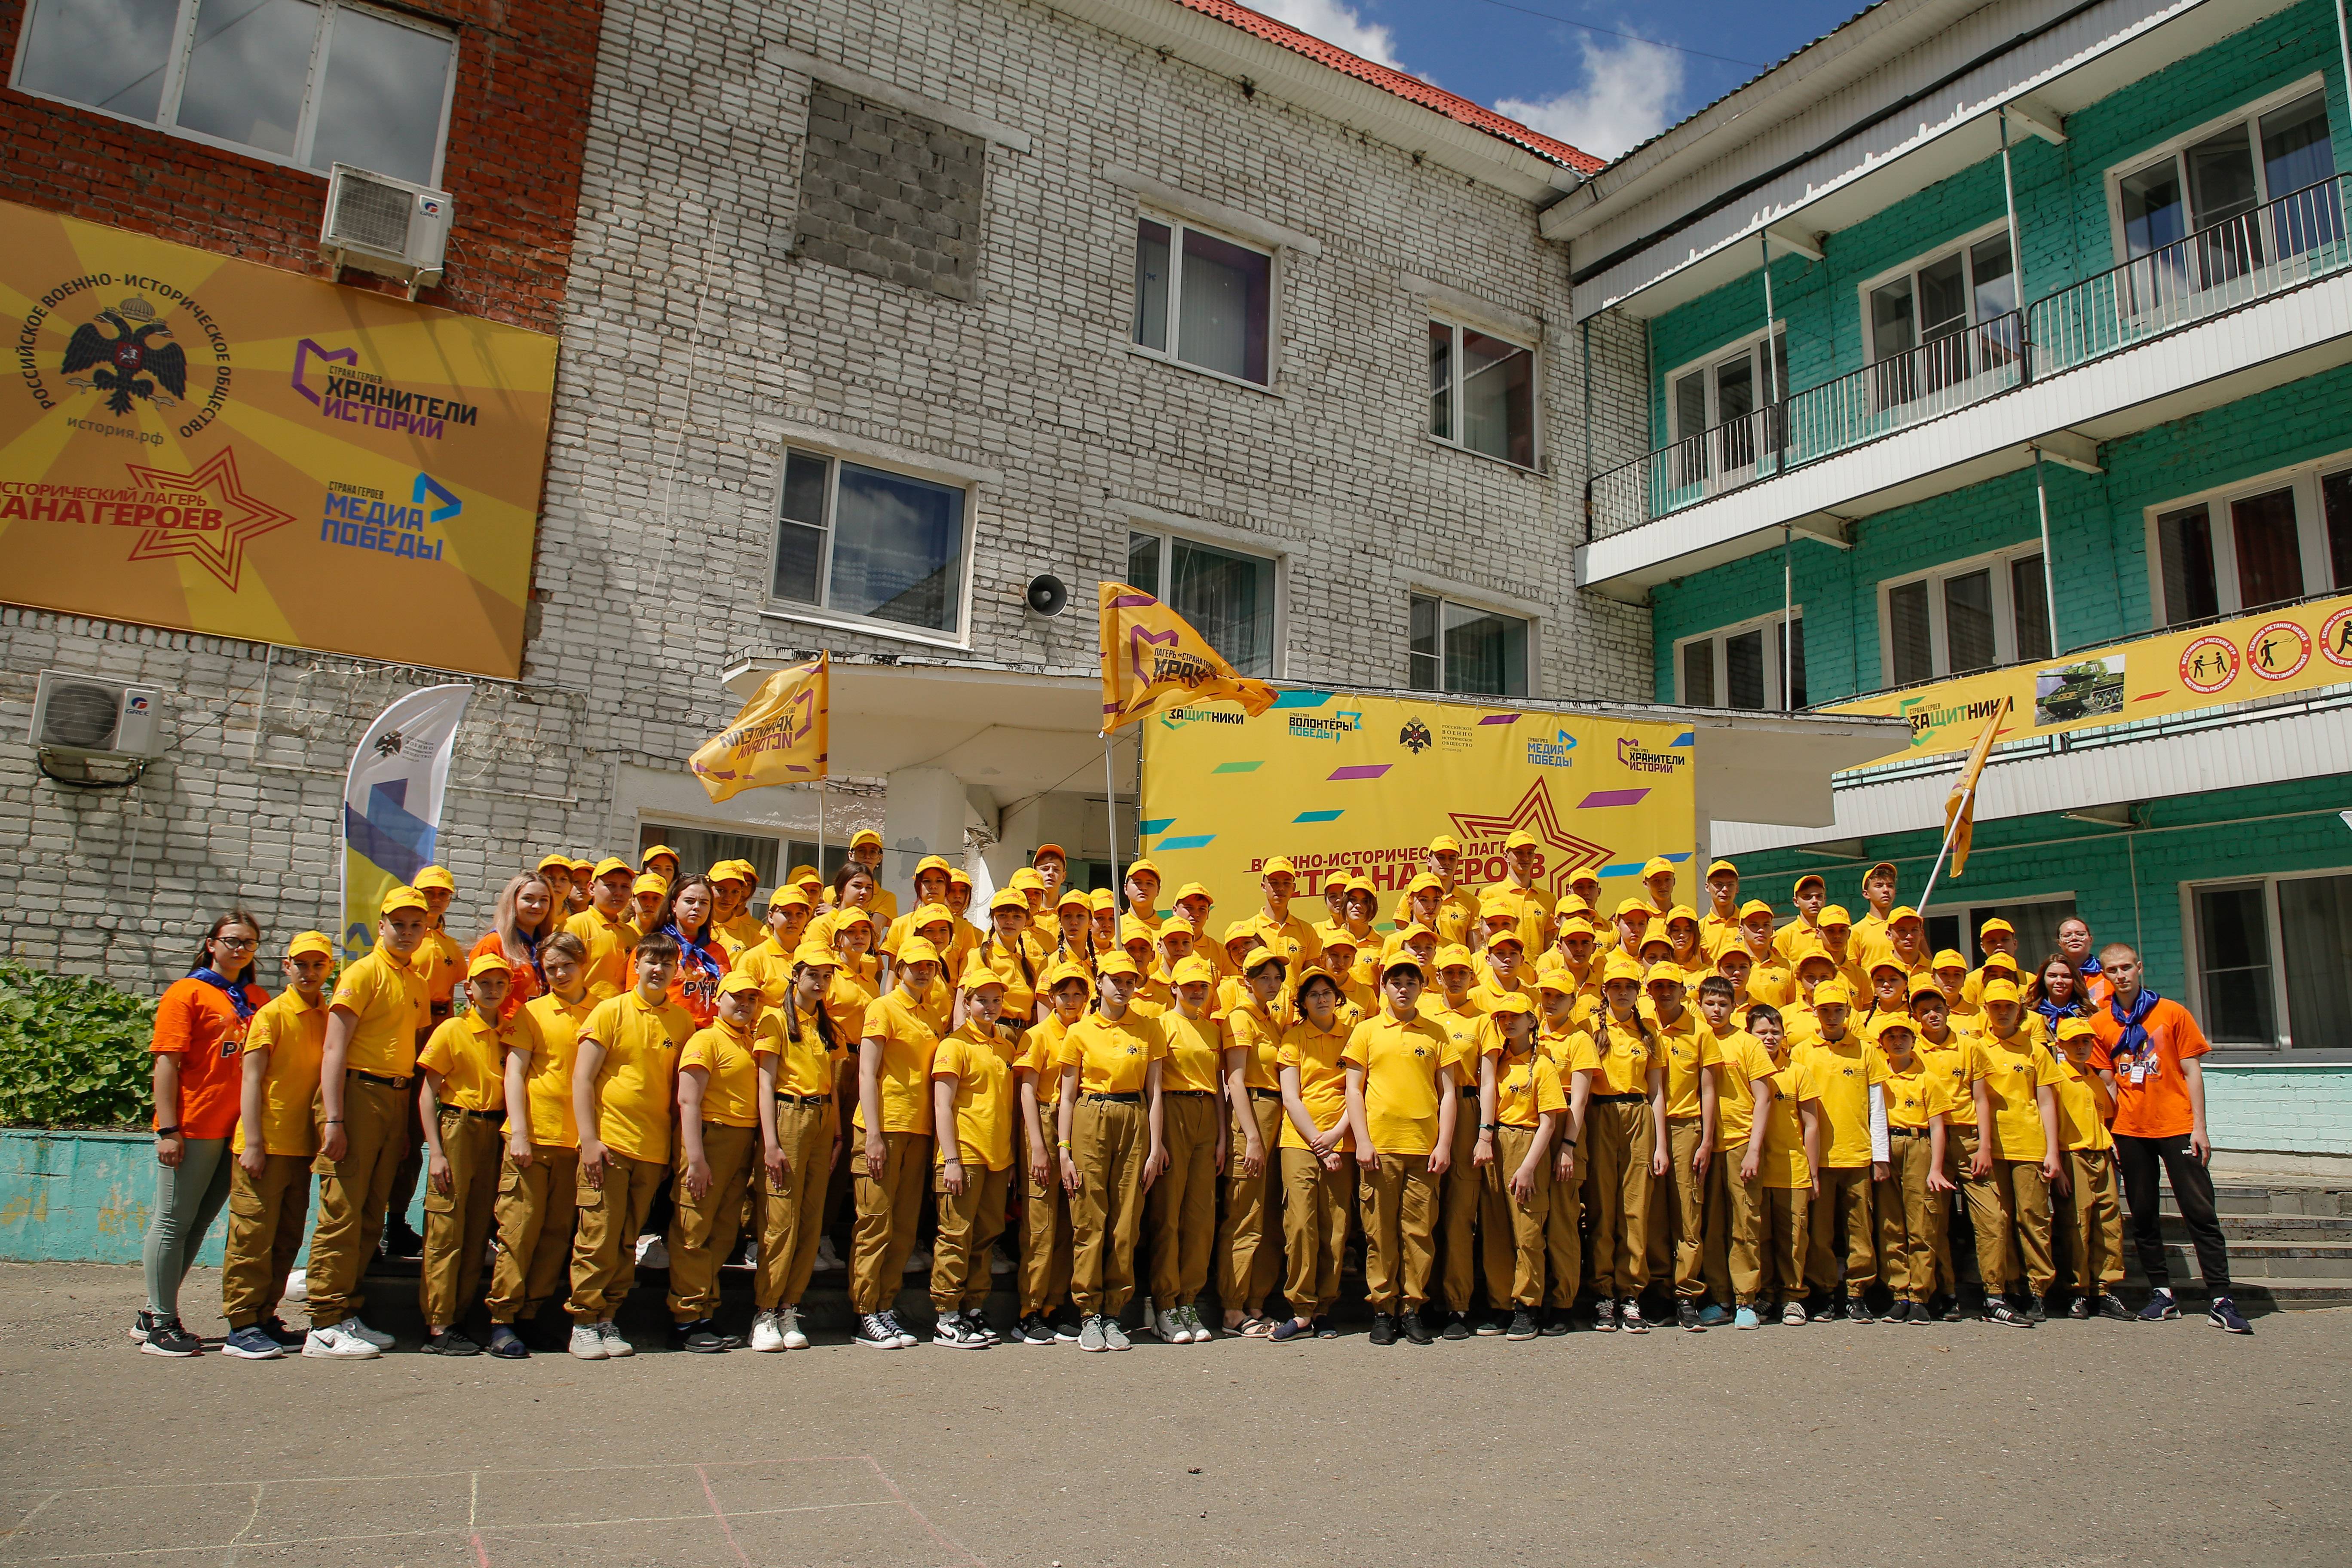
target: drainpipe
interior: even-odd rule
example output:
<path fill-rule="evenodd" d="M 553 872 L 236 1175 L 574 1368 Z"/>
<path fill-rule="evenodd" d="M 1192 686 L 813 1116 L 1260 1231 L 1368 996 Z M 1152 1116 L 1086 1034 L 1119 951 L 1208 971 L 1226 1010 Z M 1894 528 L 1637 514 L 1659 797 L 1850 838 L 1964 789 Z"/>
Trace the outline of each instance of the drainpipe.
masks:
<path fill-rule="evenodd" d="M 2346 0 L 2336 0 L 2335 11 L 2339 38 L 2339 54 L 2344 75 L 2344 82 L 2348 102 L 2352 102 L 2352 28 L 2347 28 Z"/>
<path fill-rule="evenodd" d="M 1784 598 L 1782 629 L 1782 711 L 1793 711 L 1792 692 L 1793 650 L 1792 573 L 1791 549 L 1792 531 L 1789 525 L 1783 524 L 1783 574 Z"/>
<path fill-rule="evenodd" d="M 1999 111 L 2000 134 L 2008 231 L 2011 252 L 2013 288 L 2021 313 L 2021 345 L 2023 355 L 2024 379 L 2031 381 L 2031 342 L 2021 333 L 2029 319 L 2024 313 L 2027 298 L 2022 266 L 2022 254 L 2014 191 L 2006 106 Z M 2045 621 L 2049 637 L 2051 657 L 2055 658 L 2063 646 L 2058 631 L 2054 575 L 2042 454 L 2038 445 L 2032 448 L 2045 601 Z M 2344 0 L 2336 0 L 2340 11 Z"/>
<path fill-rule="evenodd" d="M 1761 402 L 1768 421 L 1774 417 L 1769 411 L 1776 402 L 1779 386 L 1779 371 L 1775 343 L 1775 314 L 1769 269 L 1770 258 L 1769 230 L 1759 232 L 1759 245 L 1762 259 L 1762 277 L 1766 325 L 1763 362 L 1767 372 Z M 1776 442 L 1774 450 L 1778 453 L 1783 450 L 1781 442 Z M 1776 463 L 1776 472 L 1785 467 L 1785 461 Z"/>

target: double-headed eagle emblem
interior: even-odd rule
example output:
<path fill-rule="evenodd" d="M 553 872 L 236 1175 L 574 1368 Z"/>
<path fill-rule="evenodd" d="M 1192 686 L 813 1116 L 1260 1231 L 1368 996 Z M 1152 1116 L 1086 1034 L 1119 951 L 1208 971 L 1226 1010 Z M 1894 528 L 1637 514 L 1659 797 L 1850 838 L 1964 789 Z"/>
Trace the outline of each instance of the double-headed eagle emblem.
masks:
<path fill-rule="evenodd" d="M 130 413 L 135 398 L 169 407 L 186 395 L 187 362 L 184 353 L 148 300 L 135 296 L 99 313 L 98 319 L 77 327 L 67 348 L 62 366 L 70 384 L 109 392 L 107 407 L 119 416 Z M 74 372 L 90 371 L 88 379 L 76 378 Z"/>

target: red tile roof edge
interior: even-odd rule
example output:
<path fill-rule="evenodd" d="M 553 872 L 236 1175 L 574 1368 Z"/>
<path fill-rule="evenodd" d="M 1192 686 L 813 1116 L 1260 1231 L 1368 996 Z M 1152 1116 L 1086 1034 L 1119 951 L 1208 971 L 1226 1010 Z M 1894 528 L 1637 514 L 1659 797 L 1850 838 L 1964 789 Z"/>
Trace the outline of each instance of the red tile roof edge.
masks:
<path fill-rule="evenodd" d="M 1318 37 L 1230 0 L 1173 0 L 1188 9 L 1220 21 L 1442 115 L 1518 146 L 1541 158 L 1587 175 L 1602 168 L 1605 161 L 1404 72 L 1362 58 Z"/>

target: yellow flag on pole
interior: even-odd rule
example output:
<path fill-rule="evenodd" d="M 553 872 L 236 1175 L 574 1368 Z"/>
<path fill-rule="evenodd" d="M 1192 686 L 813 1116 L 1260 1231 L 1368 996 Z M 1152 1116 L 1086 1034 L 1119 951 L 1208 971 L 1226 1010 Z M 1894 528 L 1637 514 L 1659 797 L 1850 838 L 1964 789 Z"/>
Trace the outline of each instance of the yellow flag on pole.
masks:
<path fill-rule="evenodd" d="M 829 655 L 821 655 L 817 659 L 782 669 L 769 676 L 727 729 L 693 752 L 688 767 L 715 804 L 751 788 L 821 779 L 827 776 Z"/>
<path fill-rule="evenodd" d="M 1254 718 L 1274 705 L 1277 693 L 1265 682 L 1243 678 L 1183 617 L 1152 596 L 1127 584 L 1105 580 L 1099 586 L 1099 615 L 1104 735 L 1162 710 L 1209 700 L 1233 700 Z"/>
<path fill-rule="evenodd" d="M 1962 874 L 1972 839 L 1973 818 L 1979 779 L 2011 702 L 2007 696 L 2001 697 L 1969 754 L 1966 763 L 1947 800 L 1945 810 L 1951 874 L 1956 878 Z"/>

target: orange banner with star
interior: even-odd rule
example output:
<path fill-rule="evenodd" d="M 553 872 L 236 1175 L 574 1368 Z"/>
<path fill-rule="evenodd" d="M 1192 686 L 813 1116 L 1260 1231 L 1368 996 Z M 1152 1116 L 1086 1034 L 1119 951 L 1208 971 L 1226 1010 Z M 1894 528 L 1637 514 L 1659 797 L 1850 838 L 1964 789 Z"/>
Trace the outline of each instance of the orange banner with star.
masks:
<path fill-rule="evenodd" d="M 0 203 L 0 307 L 9 326 L 10 372 L 0 392 L 0 547 L 9 565 L 0 598 L 56 610 L 504 678 L 518 676 L 557 351 L 553 337 L 12 204 Z"/>

